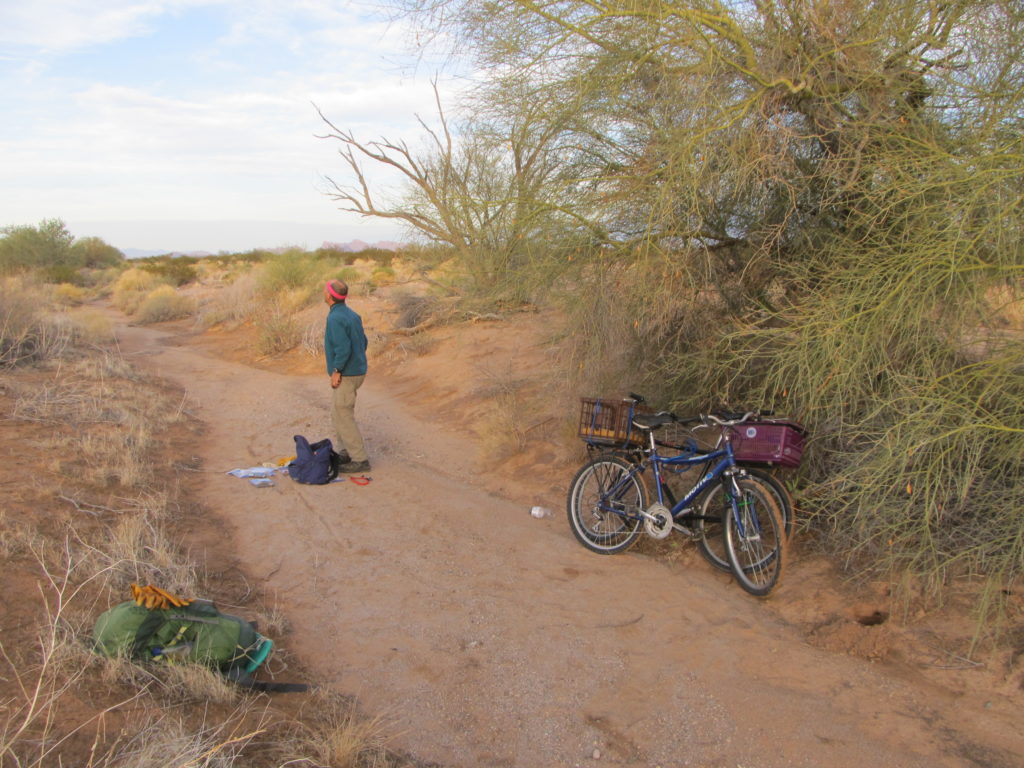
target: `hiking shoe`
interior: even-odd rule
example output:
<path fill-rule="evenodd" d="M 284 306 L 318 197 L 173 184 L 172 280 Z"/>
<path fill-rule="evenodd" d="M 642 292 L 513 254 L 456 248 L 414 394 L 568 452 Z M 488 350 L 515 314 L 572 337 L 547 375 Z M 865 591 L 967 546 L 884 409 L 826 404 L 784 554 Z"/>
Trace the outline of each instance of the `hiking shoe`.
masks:
<path fill-rule="evenodd" d="M 338 468 L 339 473 L 352 474 L 367 472 L 370 470 L 370 463 L 367 459 L 362 461 L 351 461 L 340 465 Z"/>

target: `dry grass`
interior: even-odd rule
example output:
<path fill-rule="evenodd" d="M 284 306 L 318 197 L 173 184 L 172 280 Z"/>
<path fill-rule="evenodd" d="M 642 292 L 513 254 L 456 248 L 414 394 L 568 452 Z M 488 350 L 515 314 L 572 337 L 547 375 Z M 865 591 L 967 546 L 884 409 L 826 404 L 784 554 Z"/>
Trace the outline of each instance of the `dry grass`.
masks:
<path fill-rule="evenodd" d="M 302 333 L 301 347 L 304 353 L 314 357 L 321 357 L 324 353 L 324 320 L 321 318 L 308 323 L 304 327 Z"/>
<path fill-rule="evenodd" d="M 196 310 L 196 305 L 194 300 L 179 293 L 172 286 L 162 285 L 148 293 L 142 301 L 134 315 L 135 320 L 142 324 L 148 324 L 183 318 L 194 314 Z"/>
<path fill-rule="evenodd" d="M 258 279 L 251 271 L 238 276 L 231 282 L 219 290 L 206 302 L 200 305 L 198 312 L 198 321 L 201 326 L 207 328 L 222 324 L 235 325 L 244 322 L 253 316 L 259 307 L 257 300 L 258 290 Z"/>
<path fill-rule="evenodd" d="M 525 382 L 516 378 L 510 363 L 505 370 L 497 372 L 488 368 L 480 368 L 480 375 L 485 383 L 482 389 L 478 394 L 489 399 L 490 405 L 487 415 L 478 429 L 478 433 L 483 445 L 484 454 L 493 461 L 522 451 L 526 444 L 525 426 L 529 423 L 528 415 L 524 411 L 526 399 L 520 394 Z"/>
<path fill-rule="evenodd" d="M 73 327 L 76 339 L 88 345 L 98 346 L 109 344 L 114 338 L 114 325 L 107 315 L 97 310 L 86 308 L 82 308 L 69 312 L 68 317 Z"/>
<path fill-rule="evenodd" d="M 221 674 L 204 666 L 188 663 L 163 665 L 159 670 L 160 683 L 156 691 L 158 698 L 169 703 L 181 703 L 210 702 L 218 704 L 232 704 L 240 699 L 240 689 L 228 681 Z"/>
<path fill-rule="evenodd" d="M 68 306 L 76 306 L 81 304 L 87 299 L 88 295 L 84 288 L 68 283 L 61 283 L 53 287 L 52 294 L 57 303 Z"/>
<path fill-rule="evenodd" d="M 46 292 L 28 277 L 4 278 L 0 286 L 0 369 L 22 365 L 60 357 L 67 351 L 72 341 L 71 327 L 64 316 L 44 313 L 41 308 L 46 306 Z"/>
<path fill-rule="evenodd" d="M 294 316 L 281 308 L 276 307 L 256 324 L 259 330 L 257 342 L 257 352 L 262 355 L 272 355 L 282 353 L 294 348 L 303 342 L 305 330 Z"/>
<path fill-rule="evenodd" d="M 160 278 L 151 272 L 137 268 L 131 268 L 122 273 L 112 287 L 112 301 L 114 306 L 126 314 L 134 315 L 147 296 L 162 283 Z"/>
<path fill-rule="evenodd" d="M 394 758 L 387 752 L 387 735 L 394 730 L 385 717 L 367 719 L 357 713 L 354 703 L 336 695 L 321 692 L 317 694 L 316 708 L 321 714 L 297 747 L 301 758 L 293 758 L 293 764 L 321 765 L 333 768 L 383 768 L 396 765 Z M 317 762 L 310 763 L 311 758 Z"/>
<path fill-rule="evenodd" d="M 100 768 L 165 768 L 170 765 L 185 768 L 226 768 L 237 765 L 245 765 L 245 749 L 266 730 L 262 720 L 252 725 L 242 712 L 226 721 L 196 727 L 184 722 L 180 713 L 172 712 L 129 730 L 101 756 L 96 765 Z"/>

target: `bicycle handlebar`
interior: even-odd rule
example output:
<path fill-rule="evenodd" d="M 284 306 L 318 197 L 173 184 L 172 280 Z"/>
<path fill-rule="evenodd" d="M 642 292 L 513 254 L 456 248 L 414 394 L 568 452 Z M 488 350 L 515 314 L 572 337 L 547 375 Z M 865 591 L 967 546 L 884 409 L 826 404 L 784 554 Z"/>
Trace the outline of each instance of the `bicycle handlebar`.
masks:
<path fill-rule="evenodd" d="M 689 424 L 695 424 L 707 427 L 713 425 L 721 427 L 733 426 L 747 421 L 753 418 L 772 415 L 772 411 L 752 411 L 736 412 L 721 411 L 717 413 L 701 414 L 689 417 L 680 417 L 673 413 L 666 411 L 661 411 L 654 414 L 645 414 L 642 421 L 637 421 L 638 417 L 634 417 L 633 422 L 636 426 L 651 429 L 670 423 Z M 638 394 L 630 392 L 628 397 L 637 405 L 644 403 L 646 398 Z"/>
<path fill-rule="evenodd" d="M 714 414 L 708 414 L 703 418 L 719 426 L 732 426 L 746 421 L 759 416 L 759 412 L 755 411 L 749 411 L 742 414 L 726 413 L 722 413 L 721 416 Z"/>

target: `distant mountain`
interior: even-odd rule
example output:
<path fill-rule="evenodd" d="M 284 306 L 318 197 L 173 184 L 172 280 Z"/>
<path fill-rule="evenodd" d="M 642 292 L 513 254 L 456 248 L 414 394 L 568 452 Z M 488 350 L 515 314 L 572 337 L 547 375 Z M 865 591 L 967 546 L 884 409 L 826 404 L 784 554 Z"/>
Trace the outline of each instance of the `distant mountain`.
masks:
<path fill-rule="evenodd" d="M 167 251 L 152 250 L 132 248 L 120 249 L 126 259 L 131 259 L 146 258 L 165 254 Z"/>
<path fill-rule="evenodd" d="M 344 252 L 356 253 L 369 249 L 375 249 L 397 251 L 403 247 L 402 243 L 391 241 L 381 241 L 369 244 L 361 240 L 357 239 L 346 243 L 342 243 L 326 241 L 322 242 L 322 248 Z M 165 255 L 202 257 L 212 255 L 209 251 L 194 251 L 188 252 L 130 248 L 120 249 L 127 259 L 134 259 Z M 279 253 L 285 251 L 289 248 L 284 246 L 276 248 L 260 249 L 265 251 Z"/>
<path fill-rule="evenodd" d="M 168 255 L 173 257 L 182 256 L 203 257 L 213 255 L 207 251 L 180 252 L 175 251 L 127 248 L 121 250 L 127 260 L 134 259 Z"/>
<path fill-rule="evenodd" d="M 403 244 L 391 241 L 381 241 L 371 244 L 358 239 L 345 243 L 341 243 L 324 241 L 321 247 L 325 249 L 337 250 L 347 252 L 358 252 L 369 249 L 375 249 L 396 251 L 401 249 Z"/>

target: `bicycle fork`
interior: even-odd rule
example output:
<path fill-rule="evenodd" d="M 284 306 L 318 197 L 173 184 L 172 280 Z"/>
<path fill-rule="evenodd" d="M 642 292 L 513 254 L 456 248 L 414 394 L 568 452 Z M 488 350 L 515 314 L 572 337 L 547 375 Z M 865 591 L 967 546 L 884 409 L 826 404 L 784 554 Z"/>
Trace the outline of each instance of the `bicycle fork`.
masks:
<path fill-rule="evenodd" d="M 743 493 L 734 479 L 729 484 L 728 493 L 731 511 L 734 517 L 740 545 L 744 549 L 757 544 L 761 541 L 761 531 L 760 524 L 757 514 L 752 509 L 754 501 Z"/>

